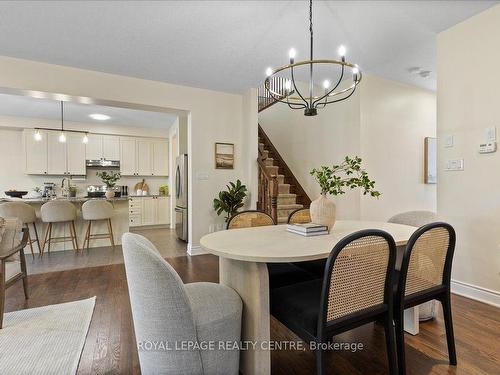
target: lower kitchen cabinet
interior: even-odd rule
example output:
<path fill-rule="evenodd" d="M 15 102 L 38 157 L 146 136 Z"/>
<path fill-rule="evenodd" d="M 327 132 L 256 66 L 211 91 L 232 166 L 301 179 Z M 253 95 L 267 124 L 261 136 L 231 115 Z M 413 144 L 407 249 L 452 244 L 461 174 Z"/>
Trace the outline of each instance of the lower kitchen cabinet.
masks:
<path fill-rule="evenodd" d="M 132 227 L 154 225 L 165 225 L 170 223 L 170 201 L 169 197 L 159 196 L 145 196 L 143 197 L 132 197 L 129 201 L 129 225 Z"/>

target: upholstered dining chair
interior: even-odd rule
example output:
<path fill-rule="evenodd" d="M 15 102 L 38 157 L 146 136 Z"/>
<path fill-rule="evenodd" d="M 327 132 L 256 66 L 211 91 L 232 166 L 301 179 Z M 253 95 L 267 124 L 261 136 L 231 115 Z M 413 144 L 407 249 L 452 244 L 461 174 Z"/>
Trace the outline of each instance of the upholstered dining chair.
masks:
<path fill-rule="evenodd" d="M 302 281 L 314 279 L 315 276 L 311 273 L 291 263 L 268 263 L 267 265 L 269 277 L 269 283 L 270 289 L 272 289 Z M 243 211 L 231 217 L 227 225 L 227 229 L 234 229 L 274 225 L 276 224 L 271 216 L 264 212 L 253 210 Z"/>
<path fill-rule="evenodd" d="M 82 248 L 86 247 L 89 249 L 91 240 L 96 239 L 109 239 L 114 250 L 115 246 L 113 231 L 111 218 L 113 217 L 114 211 L 113 205 L 111 203 L 104 200 L 89 200 L 82 204 L 82 215 L 83 219 L 88 221 L 88 224 Z M 108 230 L 107 233 L 100 233 L 92 234 L 92 223 L 97 221 L 106 222 Z"/>
<path fill-rule="evenodd" d="M 426 224 L 418 229 L 410 238 L 403 255 L 403 259 L 395 290 L 394 303 L 394 316 L 396 331 L 396 338 L 398 354 L 398 366 L 400 374 L 406 374 L 405 365 L 404 320 L 404 310 L 431 300 L 437 300 L 442 304 L 446 333 L 450 365 L 457 365 L 452 319 L 450 289 L 452 263 L 456 239 L 455 231 L 451 225 L 441 222 Z"/>
<path fill-rule="evenodd" d="M 327 260 L 327 269 L 324 278 L 283 287 L 271 291 L 271 314 L 305 341 L 319 344 L 328 342 L 333 336 L 373 321 L 380 321 L 384 323 L 386 344 L 390 374 L 396 374 L 397 367 L 393 319 L 393 270 L 396 257 L 396 245 L 390 233 L 378 230 L 364 230 L 352 234 L 344 238 L 334 247 Z M 325 349 L 319 345 L 316 351 L 317 374 L 325 374 Z"/>
<path fill-rule="evenodd" d="M 125 233 L 122 238 L 124 259 L 141 370 L 141 374 L 229 374 L 239 374 L 239 349 L 219 349 L 219 343 L 240 342 L 242 303 L 240 296 L 232 289 L 220 284 L 201 282 L 184 284 L 174 269 L 163 259 L 150 241 L 137 234 Z M 201 343 L 215 342 L 215 350 L 202 350 L 192 346 Z M 157 349 L 151 346 L 155 343 L 163 344 L 163 348 Z"/>
<path fill-rule="evenodd" d="M 22 279 L 25 298 L 28 299 L 28 284 L 24 249 L 28 242 L 29 234 L 29 230 L 22 227 L 22 222 L 17 219 L 4 220 L 3 218 L 0 218 L 0 330 L 3 326 L 3 318 L 5 302 L 5 290 L 17 282 Z"/>
<path fill-rule="evenodd" d="M 310 223 L 311 221 L 310 211 L 309 208 L 299 208 L 299 209 L 292 211 L 288 217 L 287 223 L 290 224 L 299 224 Z"/>

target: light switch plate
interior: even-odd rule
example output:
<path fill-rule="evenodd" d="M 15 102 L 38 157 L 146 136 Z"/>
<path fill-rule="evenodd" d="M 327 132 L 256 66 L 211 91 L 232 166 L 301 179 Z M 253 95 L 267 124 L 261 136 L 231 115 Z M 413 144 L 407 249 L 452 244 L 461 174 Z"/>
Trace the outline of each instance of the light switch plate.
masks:
<path fill-rule="evenodd" d="M 443 140 L 444 147 L 451 148 L 449 147 L 453 147 L 454 143 L 454 139 L 453 135 L 444 135 Z"/>
<path fill-rule="evenodd" d="M 209 176 L 207 172 L 197 172 L 196 175 L 196 179 L 199 180 L 208 180 L 209 178 Z"/>
<path fill-rule="evenodd" d="M 447 160 L 446 163 L 445 170 L 448 171 L 463 171 L 464 169 L 464 159 L 449 159 L 451 160 Z"/>
<path fill-rule="evenodd" d="M 489 127 L 484 130 L 484 138 L 485 142 L 495 142 L 496 140 L 496 127 L 494 126 L 490 127 Z"/>

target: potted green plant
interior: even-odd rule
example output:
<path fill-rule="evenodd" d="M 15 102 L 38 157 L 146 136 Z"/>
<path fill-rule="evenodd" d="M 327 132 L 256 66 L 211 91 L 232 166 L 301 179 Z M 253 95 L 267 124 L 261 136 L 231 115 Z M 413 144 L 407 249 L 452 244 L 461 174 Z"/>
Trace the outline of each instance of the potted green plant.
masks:
<path fill-rule="evenodd" d="M 169 186 L 167 185 L 161 185 L 159 188 L 159 195 L 164 196 L 168 196 L 169 192 Z"/>
<path fill-rule="evenodd" d="M 228 222 L 231 217 L 238 212 L 239 209 L 244 206 L 243 202 L 247 194 L 247 190 L 246 186 L 242 184 L 239 179 L 235 182 L 237 183 L 231 182 L 227 185 L 226 184 L 227 190 L 225 191 L 220 191 L 217 198 L 214 198 L 213 203 L 213 207 L 219 217 L 222 213 L 226 213 L 225 222 Z"/>
<path fill-rule="evenodd" d="M 334 202 L 327 198 L 327 194 L 335 196 L 345 194 L 345 189 L 349 189 L 362 188 L 364 196 L 368 194 L 374 197 L 378 197 L 382 194 L 374 189 L 375 181 L 370 180 L 367 172 L 361 168 L 362 159 L 356 156 L 352 157 L 346 156 L 340 165 L 326 166 L 312 169 L 310 173 L 316 180 L 320 186 L 321 190 L 320 196 L 310 204 L 310 213 L 312 222 L 318 224 L 326 225 L 329 231 L 334 226 L 336 217 L 336 207 Z"/>
<path fill-rule="evenodd" d="M 114 189 L 115 186 L 117 181 L 121 178 L 121 176 L 119 172 L 111 172 L 104 171 L 100 172 L 97 172 L 96 175 L 101 178 L 102 182 L 106 185 L 107 189 L 105 194 L 106 198 L 110 199 L 114 197 L 115 193 L 113 189 Z"/>
<path fill-rule="evenodd" d="M 68 188 L 68 197 L 76 197 L 76 194 L 78 189 L 76 185 L 70 185 Z"/>

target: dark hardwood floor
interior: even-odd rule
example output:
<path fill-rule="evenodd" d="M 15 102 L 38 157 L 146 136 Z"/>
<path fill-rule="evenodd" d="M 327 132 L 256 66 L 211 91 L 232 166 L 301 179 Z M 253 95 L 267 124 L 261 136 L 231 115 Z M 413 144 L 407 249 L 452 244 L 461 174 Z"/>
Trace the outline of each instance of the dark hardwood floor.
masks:
<path fill-rule="evenodd" d="M 6 312 L 21 309 L 65 302 L 97 296 L 96 307 L 79 367 L 79 374 L 140 374 L 123 263 L 104 266 L 33 275 L 29 277 L 31 298 L 25 303 L 21 283 L 7 290 Z M 445 334 L 440 307 L 437 320 L 422 324 L 419 336 L 406 335 L 407 349 L 407 366 L 409 374 L 498 374 L 500 366 L 500 309 L 454 295 L 452 299 L 458 359 L 458 367 L 448 366 Z M 328 353 L 328 374 L 383 374 L 387 373 L 383 327 L 369 324 L 335 338 L 336 342 L 360 342 L 364 344 L 364 350 L 356 352 L 344 351 Z M 214 256 L 204 256 L 167 258 L 185 282 L 218 281 L 218 259 Z M 314 354 L 308 351 L 272 351 L 272 374 L 315 374 Z M 273 340 L 296 340 L 296 336 L 272 318 L 271 331 Z"/>

